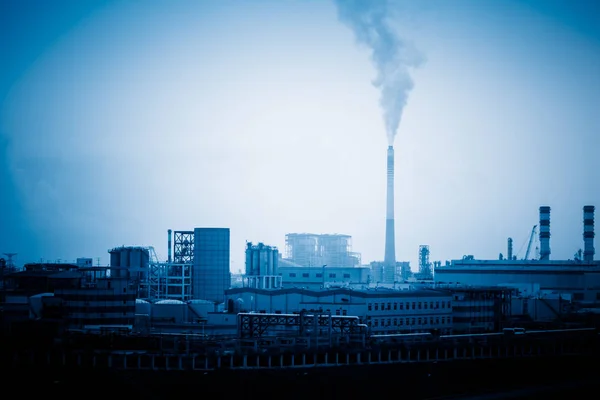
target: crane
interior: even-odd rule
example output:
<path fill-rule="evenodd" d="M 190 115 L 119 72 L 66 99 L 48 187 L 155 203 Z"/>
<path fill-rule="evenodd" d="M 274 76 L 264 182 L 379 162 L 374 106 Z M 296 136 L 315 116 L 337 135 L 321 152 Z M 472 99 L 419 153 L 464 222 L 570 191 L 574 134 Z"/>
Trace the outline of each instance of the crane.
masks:
<path fill-rule="evenodd" d="M 534 225 L 532 229 L 528 243 L 524 260 L 527 260 L 529 256 L 531 248 L 532 243 L 534 238 L 537 226 L 538 225 Z"/>

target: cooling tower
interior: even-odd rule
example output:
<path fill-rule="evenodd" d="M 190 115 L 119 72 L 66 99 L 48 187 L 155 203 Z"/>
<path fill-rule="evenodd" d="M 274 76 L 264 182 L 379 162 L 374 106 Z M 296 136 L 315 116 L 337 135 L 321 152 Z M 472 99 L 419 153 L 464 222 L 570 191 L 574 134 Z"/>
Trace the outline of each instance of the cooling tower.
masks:
<path fill-rule="evenodd" d="M 551 253 L 549 244 L 550 238 L 550 207 L 546 206 L 539 207 L 540 223 L 540 231 L 539 235 L 540 241 L 540 260 L 549 260 L 550 254 Z"/>
<path fill-rule="evenodd" d="M 586 261 L 593 261 L 595 252 L 594 245 L 594 216 L 595 206 L 583 206 L 584 228 L 583 236 L 584 240 L 584 246 L 583 259 Z"/>
<path fill-rule="evenodd" d="M 386 266 L 395 266 L 396 262 L 395 253 L 395 239 L 394 216 L 394 151 L 393 146 L 389 146 L 387 152 L 387 196 L 386 219 L 385 253 L 384 262 Z"/>

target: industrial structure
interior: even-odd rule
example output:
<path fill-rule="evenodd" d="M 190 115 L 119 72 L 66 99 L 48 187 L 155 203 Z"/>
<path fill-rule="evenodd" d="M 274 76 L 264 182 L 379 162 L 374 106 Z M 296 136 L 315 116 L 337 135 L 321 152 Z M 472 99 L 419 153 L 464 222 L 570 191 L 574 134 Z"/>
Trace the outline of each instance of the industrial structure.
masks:
<path fill-rule="evenodd" d="M 255 246 L 249 241 L 246 246 L 245 257 L 245 263 L 246 273 L 243 278 L 244 280 L 243 286 L 261 289 L 269 289 L 280 288 L 282 285 L 282 277 L 279 273 L 278 269 L 279 257 L 279 250 L 275 247 L 265 246 L 262 242 Z"/>
<path fill-rule="evenodd" d="M 496 260 L 478 260 L 471 256 L 464 257 L 460 260 L 452 260 L 448 265 L 435 268 L 435 284 L 459 284 L 477 286 L 494 286 L 537 285 L 538 296 L 557 295 L 575 302 L 586 303 L 597 302 L 600 297 L 600 261 L 594 261 L 594 230 L 593 226 L 594 206 L 584 206 L 583 211 L 584 227 L 583 231 L 584 245 L 584 259 L 564 260 L 550 260 L 550 207 L 544 206 L 539 208 L 540 214 L 539 226 L 540 254 L 539 259 L 528 259 L 533 237 L 534 227 L 529 242 L 527 252 L 523 260 L 517 260 L 516 257 Z"/>
<path fill-rule="evenodd" d="M 357 267 L 361 265 L 360 253 L 352 252 L 351 236 L 342 234 L 323 234 L 301 233 L 290 233 L 286 235 L 286 243 L 285 260 L 304 267 L 315 267 L 325 265 L 332 267 Z"/>
<path fill-rule="evenodd" d="M 432 264 L 429 259 L 430 255 L 430 250 L 428 245 L 419 245 L 419 271 L 415 277 L 420 280 L 433 280 L 433 273 Z"/>
<path fill-rule="evenodd" d="M 387 192 L 386 215 L 385 251 L 384 262 L 387 267 L 396 267 L 395 240 L 395 230 L 394 207 L 394 151 L 393 146 L 389 145 L 387 152 Z"/>

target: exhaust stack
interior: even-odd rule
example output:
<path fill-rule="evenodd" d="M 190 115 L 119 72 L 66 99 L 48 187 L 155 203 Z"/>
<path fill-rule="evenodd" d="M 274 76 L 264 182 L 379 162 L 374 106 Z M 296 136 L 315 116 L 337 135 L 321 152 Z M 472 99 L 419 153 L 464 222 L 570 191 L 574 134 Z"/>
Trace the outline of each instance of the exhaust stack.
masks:
<path fill-rule="evenodd" d="M 168 229 L 168 263 L 171 263 L 172 261 L 172 230 L 170 229 Z"/>
<path fill-rule="evenodd" d="M 594 239 L 595 235 L 594 228 L 594 218 L 595 206 L 588 205 L 583 207 L 584 228 L 583 236 L 584 240 L 584 244 L 583 261 L 593 261 L 595 253 L 594 244 Z"/>
<path fill-rule="evenodd" d="M 507 252 L 507 256 L 508 260 L 512 260 L 513 256 L 513 239 L 509 237 L 507 241 L 508 242 L 507 245 L 508 247 Z"/>
<path fill-rule="evenodd" d="M 540 241 L 540 260 L 549 260 L 551 252 L 549 243 L 550 237 L 550 206 L 542 206 L 539 208 L 540 220 L 540 231 L 539 235 Z"/>
<path fill-rule="evenodd" d="M 395 267 L 396 263 L 395 252 L 395 238 L 394 215 L 394 151 L 393 146 L 389 145 L 387 152 L 387 196 L 386 219 L 385 253 L 384 261 L 385 265 Z"/>

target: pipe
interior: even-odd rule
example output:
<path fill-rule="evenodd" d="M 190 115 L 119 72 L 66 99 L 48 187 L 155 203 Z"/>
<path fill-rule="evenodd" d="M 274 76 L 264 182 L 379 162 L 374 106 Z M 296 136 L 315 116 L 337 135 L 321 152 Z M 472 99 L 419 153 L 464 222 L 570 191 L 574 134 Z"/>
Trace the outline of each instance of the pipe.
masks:
<path fill-rule="evenodd" d="M 168 263 L 171 263 L 172 261 L 172 230 L 170 229 L 168 229 Z"/>
<path fill-rule="evenodd" d="M 396 263 L 395 254 L 395 243 L 394 210 L 394 151 L 393 146 L 389 146 L 387 152 L 387 196 L 386 219 L 385 253 L 384 260 L 384 265 L 395 267 Z"/>
<path fill-rule="evenodd" d="M 583 235 L 584 240 L 584 244 L 583 261 L 593 261 L 595 253 L 594 244 L 594 239 L 595 235 L 594 228 L 594 218 L 595 206 L 589 205 L 583 207 L 584 228 Z"/>
<path fill-rule="evenodd" d="M 540 260 L 549 260 L 551 254 L 549 241 L 550 239 L 550 206 L 542 206 L 539 208 L 540 220 L 540 231 L 539 235 L 540 241 Z"/>

